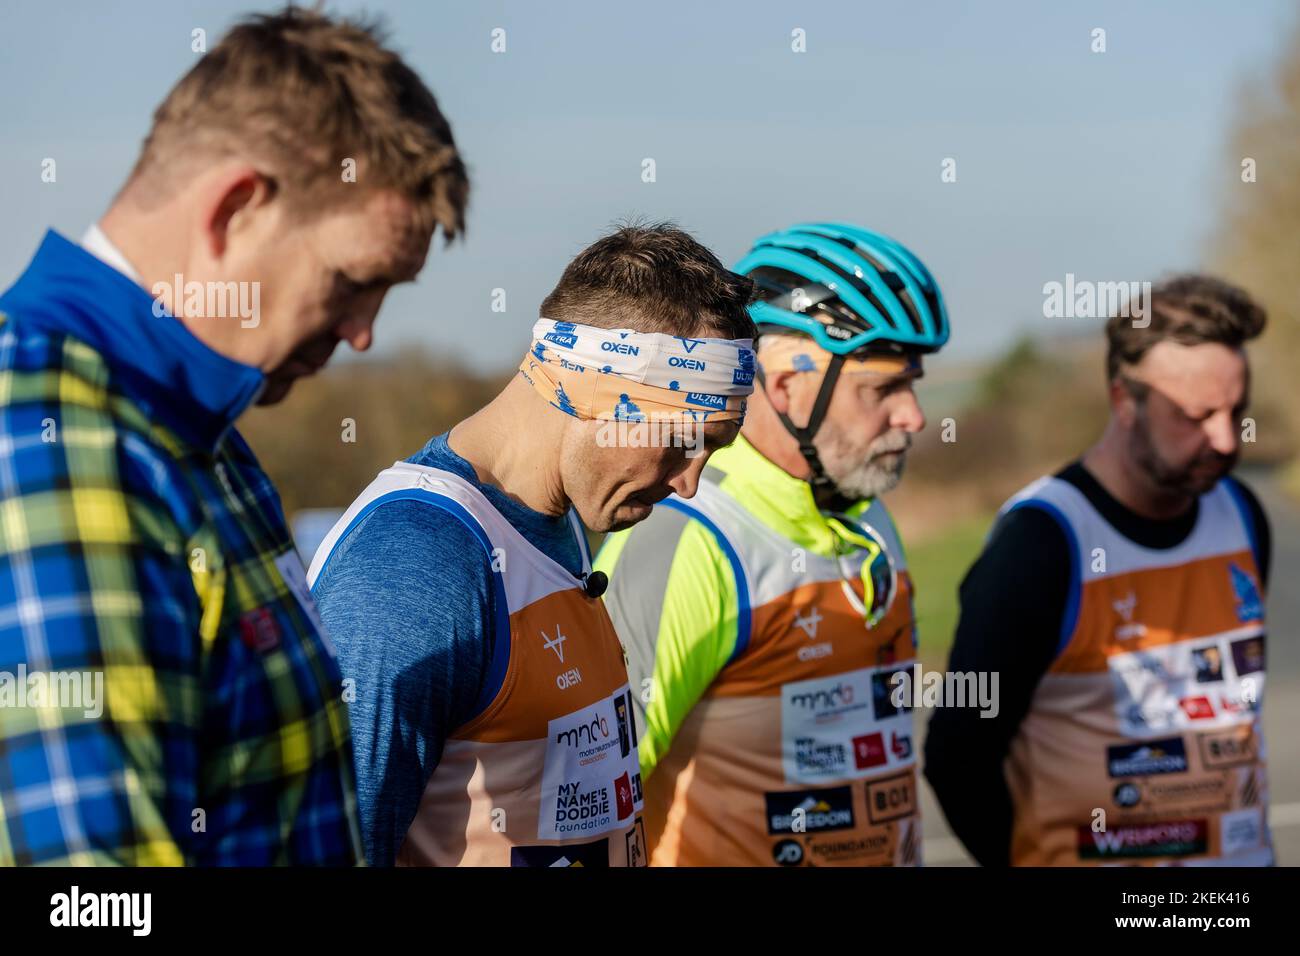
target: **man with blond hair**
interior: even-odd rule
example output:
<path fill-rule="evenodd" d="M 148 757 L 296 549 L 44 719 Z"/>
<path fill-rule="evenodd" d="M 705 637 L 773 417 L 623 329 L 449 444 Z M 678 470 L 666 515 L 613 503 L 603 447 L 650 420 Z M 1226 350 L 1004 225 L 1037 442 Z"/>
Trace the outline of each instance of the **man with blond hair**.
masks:
<path fill-rule="evenodd" d="M 49 231 L 27 271 L 0 299 L 0 673 L 11 678 L 0 724 L 0 864 L 352 864 L 360 858 L 349 728 L 334 651 L 322 632 L 273 487 L 232 424 L 250 404 L 279 402 L 297 379 L 322 367 L 340 341 L 365 351 L 386 290 L 420 272 L 437 225 L 449 239 L 461 231 L 469 185 L 448 124 L 423 82 L 366 26 L 293 9 L 242 21 L 178 83 L 160 106 L 136 167 L 105 215 L 77 244 Z M 41 688 L 103 688 L 102 700 L 50 700 Z"/>

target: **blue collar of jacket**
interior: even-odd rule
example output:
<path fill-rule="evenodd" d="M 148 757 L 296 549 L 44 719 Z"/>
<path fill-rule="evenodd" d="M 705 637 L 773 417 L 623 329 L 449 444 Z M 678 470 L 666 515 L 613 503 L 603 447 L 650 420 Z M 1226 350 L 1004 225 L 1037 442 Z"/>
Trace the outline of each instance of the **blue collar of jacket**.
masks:
<path fill-rule="evenodd" d="M 15 328 L 67 335 L 88 344 L 104 358 L 125 395 L 138 402 L 151 419 L 161 422 L 187 441 L 214 453 L 226 431 L 259 394 L 265 381 L 261 371 L 220 355 L 204 344 L 168 312 L 154 316 L 154 298 L 140 285 L 51 229 L 24 274 L 0 297 L 0 312 L 6 313 Z"/>

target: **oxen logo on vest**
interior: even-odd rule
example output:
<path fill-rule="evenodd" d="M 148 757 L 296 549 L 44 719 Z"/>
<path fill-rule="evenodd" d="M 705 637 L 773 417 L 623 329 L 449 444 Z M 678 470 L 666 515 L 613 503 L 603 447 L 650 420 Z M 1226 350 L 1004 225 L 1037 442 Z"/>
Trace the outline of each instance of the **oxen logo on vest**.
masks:
<path fill-rule="evenodd" d="M 1115 638 L 1125 640 L 1143 636 L 1147 632 L 1144 624 L 1132 622 L 1137 603 L 1137 597 L 1135 592 L 1130 590 L 1124 598 L 1112 602 L 1113 609 L 1121 618 L 1123 623 L 1115 628 Z"/>
<path fill-rule="evenodd" d="M 802 613 L 796 612 L 794 626 L 802 629 L 810 640 L 815 639 L 817 634 L 819 622 L 823 619 L 815 605 L 809 608 L 806 616 Z"/>
<path fill-rule="evenodd" d="M 559 625 L 557 624 L 556 631 L 556 635 L 553 639 L 546 632 L 541 632 L 544 642 L 544 648 L 555 652 L 561 663 L 565 662 L 563 644 L 567 640 L 567 636 L 563 635 Z"/>

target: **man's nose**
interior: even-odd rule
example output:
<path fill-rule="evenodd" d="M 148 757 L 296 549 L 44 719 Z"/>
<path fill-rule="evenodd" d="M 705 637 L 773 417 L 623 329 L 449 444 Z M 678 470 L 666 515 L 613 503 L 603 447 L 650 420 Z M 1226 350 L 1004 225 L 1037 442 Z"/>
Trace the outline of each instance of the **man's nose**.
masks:
<path fill-rule="evenodd" d="M 1206 429 L 1207 438 L 1212 449 L 1220 455 L 1229 456 L 1237 453 L 1239 449 L 1239 435 L 1237 422 L 1230 412 L 1225 412 L 1219 415 L 1212 416 L 1207 420 Z"/>
<path fill-rule="evenodd" d="M 708 456 L 704 453 L 690 458 L 686 459 L 686 466 L 671 476 L 667 483 L 678 496 L 684 499 L 690 499 L 696 494 L 704 466 Z"/>
<path fill-rule="evenodd" d="M 373 343 L 373 335 L 374 315 L 372 315 L 348 319 L 338 326 L 338 337 L 347 342 L 355 352 L 366 352 Z"/>
<path fill-rule="evenodd" d="M 909 433 L 919 433 L 925 426 L 926 420 L 915 393 L 910 389 L 898 396 L 899 400 L 891 416 L 891 426 Z"/>

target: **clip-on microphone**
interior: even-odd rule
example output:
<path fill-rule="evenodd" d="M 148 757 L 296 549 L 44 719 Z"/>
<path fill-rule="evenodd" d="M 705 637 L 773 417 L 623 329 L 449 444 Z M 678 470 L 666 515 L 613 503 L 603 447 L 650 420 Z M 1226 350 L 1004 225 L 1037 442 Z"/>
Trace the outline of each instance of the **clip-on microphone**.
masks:
<path fill-rule="evenodd" d="M 606 590 L 608 586 L 608 578 L 606 574 L 600 571 L 594 571 L 587 574 L 576 575 L 582 582 L 582 587 L 586 596 L 592 599 L 599 598 Z"/>

